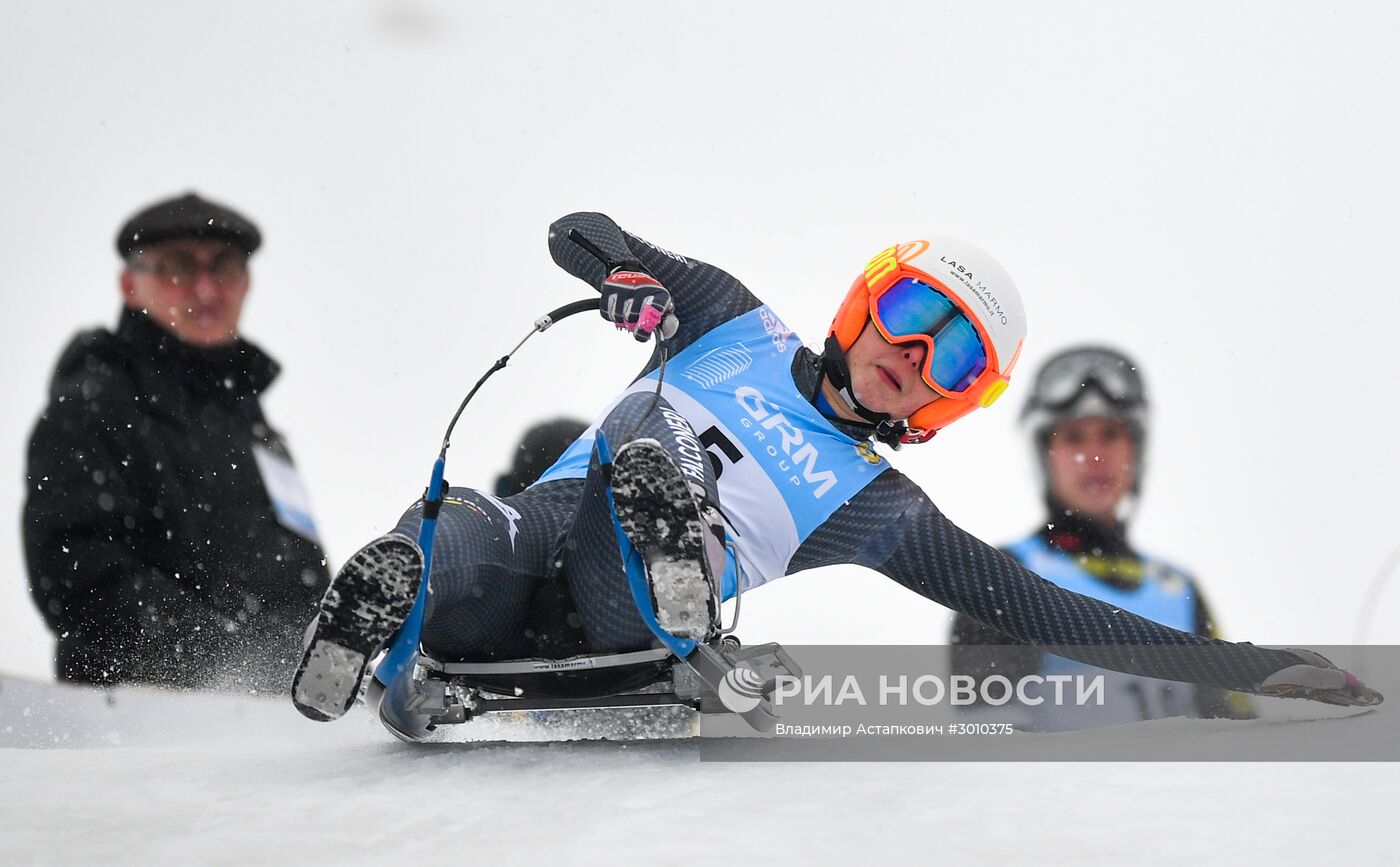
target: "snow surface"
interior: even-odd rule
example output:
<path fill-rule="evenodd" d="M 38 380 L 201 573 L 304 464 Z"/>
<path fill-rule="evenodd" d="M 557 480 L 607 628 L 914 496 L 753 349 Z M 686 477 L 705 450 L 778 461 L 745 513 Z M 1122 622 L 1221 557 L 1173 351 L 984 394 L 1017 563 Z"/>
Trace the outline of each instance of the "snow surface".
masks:
<path fill-rule="evenodd" d="M 59 746 L 0 749 L 0 835 L 6 864 L 325 863 L 532 863 L 544 858 L 565 863 L 620 864 L 926 862 L 953 864 L 1393 864 L 1400 855 L 1389 825 L 1400 793 L 1396 763 L 702 763 L 696 741 L 517 743 L 483 742 L 413 746 L 394 741 L 361 708 L 336 724 L 310 724 L 282 700 L 122 689 L 110 700 L 95 692 L 6 680 L 0 684 L 0 744 L 17 744 L 26 732 L 51 732 Z M 1203 738 L 1242 742 L 1274 723 L 1172 720 L 1113 729 L 1118 739 L 1184 743 Z M 1393 722 L 1373 714 L 1309 723 L 1312 737 L 1347 738 L 1350 727 Z M 88 723 L 63 732 L 62 716 Z M 1015 737 L 1085 739 L 1083 734 Z M 505 723 L 485 735 L 503 737 Z"/>

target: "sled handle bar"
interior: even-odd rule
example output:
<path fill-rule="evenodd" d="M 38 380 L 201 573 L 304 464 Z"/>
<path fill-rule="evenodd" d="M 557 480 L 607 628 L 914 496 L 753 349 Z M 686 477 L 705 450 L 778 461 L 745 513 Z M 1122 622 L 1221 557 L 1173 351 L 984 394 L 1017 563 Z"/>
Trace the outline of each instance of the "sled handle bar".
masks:
<path fill-rule="evenodd" d="M 505 367 L 513 356 L 532 335 L 545 331 L 558 321 L 581 312 L 599 309 L 599 298 L 593 297 L 578 300 L 555 309 L 536 320 L 531 330 L 508 353 L 497 360 L 477 382 L 463 400 L 452 417 L 444 435 L 439 457 L 444 458 L 449 447 L 451 434 L 469 402 L 488 379 L 495 373 Z"/>

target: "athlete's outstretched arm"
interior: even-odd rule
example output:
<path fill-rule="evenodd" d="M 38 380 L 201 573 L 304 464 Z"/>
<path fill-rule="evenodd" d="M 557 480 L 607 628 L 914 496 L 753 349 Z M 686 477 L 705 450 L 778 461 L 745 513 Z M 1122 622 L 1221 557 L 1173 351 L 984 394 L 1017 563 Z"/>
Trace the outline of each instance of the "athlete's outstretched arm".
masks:
<path fill-rule="evenodd" d="M 554 260 L 561 268 L 599 290 L 610 272 L 617 269 L 646 271 L 671 293 L 680 329 L 670 341 L 672 354 L 679 352 L 703 334 L 731 319 L 758 307 L 762 304 L 744 285 L 725 271 L 695 259 L 670 252 L 625 231 L 607 216 L 599 213 L 579 212 L 561 218 L 550 225 L 549 248 Z"/>
<path fill-rule="evenodd" d="M 891 469 L 860 493 L 841 512 L 865 510 L 887 514 L 870 516 L 883 522 L 868 525 L 885 528 L 868 539 L 857 559 L 926 597 L 961 612 L 1016 639 L 1092 665 L 1144 676 L 1197 683 L 1247 692 L 1293 695 L 1346 704 L 1376 704 L 1380 697 L 1314 654 L 1231 643 L 1175 630 L 1091 598 L 1067 591 L 1027 570 L 1010 557 L 962 530 L 945 517 L 915 483 Z M 1137 649 L 1151 645 L 1151 653 Z"/>

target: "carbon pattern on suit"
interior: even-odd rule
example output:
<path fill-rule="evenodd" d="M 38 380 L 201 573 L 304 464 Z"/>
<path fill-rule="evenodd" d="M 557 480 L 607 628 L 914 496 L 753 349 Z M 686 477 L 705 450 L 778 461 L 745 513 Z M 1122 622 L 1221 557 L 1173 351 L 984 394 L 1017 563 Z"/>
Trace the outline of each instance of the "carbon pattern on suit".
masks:
<path fill-rule="evenodd" d="M 536 648 L 530 629 L 530 605 L 544 582 L 558 575 L 557 552 L 579 501 L 583 480 L 562 480 L 530 488 L 514 496 L 497 499 L 470 488 L 451 487 L 440 514 L 435 539 L 422 642 L 429 654 L 446 659 L 484 661 L 534 656 Z M 421 521 L 422 502 L 418 501 L 404 515 L 394 531 L 416 539 Z M 519 515 L 515 519 L 501 509 L 502 505 Z"/>
<path fill-rule="evenodd" d="M 650 648 L 653 637 L 638 615 L 627 584 L 596 451 L 587 477 L 536 485 L 515 496 L 497 499 L 469 488 L 452 488 L 441 512 L 436 536 L 422 644 L 434 658 L 479 661 L 529 657 L 539 653 L 532 603 L 546 581 L 566 580 L 587 646 L 578 650 L 619 651 Z M 693 432 L 663 398 L 654 406 L 651 394 L 634 394 L 623 400 L 602 422 L 602 430 L 615 451 L 627 435 L 658 440 L 682 467 L 689 466 L 702 475 L 707 495 L 719 502 L 711 466 Z M 395 532 L 416 538 L 421 520 L 421 500 L 403 516 Z"/>

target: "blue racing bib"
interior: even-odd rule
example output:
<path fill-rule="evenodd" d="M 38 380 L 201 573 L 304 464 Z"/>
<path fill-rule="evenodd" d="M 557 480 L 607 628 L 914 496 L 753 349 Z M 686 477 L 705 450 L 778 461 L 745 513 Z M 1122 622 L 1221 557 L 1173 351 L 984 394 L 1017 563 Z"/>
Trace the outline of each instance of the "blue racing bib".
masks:
<path fill-rule="evenodd" d="M 1144 559 L 1144 573 L 1139 587 L 1119 588 L 1100 580 L 1079 565 L 1073 556 L 1050 546 L 1037 534 L 1007 547 L 1009 552 L 1025 567 L 1062 588 L 1097 599 L 1121 609 L 1188 633 L 1196 630 L 1195 589 L 1185 574 L 1161 561 Z M 1125 674 L 1096 668 L 1046 652 L 1039 675 L 1093 676 L 1101 673 L 1104 678 L 1104 704 L 1079 706 L 1074 704 L 1055 705 L 1048 701 L 1031 709 L 1028 724 L 1041 731 L 1066 730 L 1194 714 L 1195 685 Z"/>
<path fill-rule="evenodd" d="M 836 429 L 799 391 L 792 378 L 793 352 L 802 344 L 765 305 L 713 329 L 670 361 L 661 393 L 680 418 L 666 418 L 672 427 L 689 425 L 707 452 L 702 455 L 680 455 L 683 472 L 696 473 L 694 461 L 708 460 L 716 475 L 722 510 L 730 524 L 730 539 L 738 553 L 742 585 L 745 590 L 785 574 L 790 560 L 803 541 L 838 509 L 890 466 L 865 440 L 858 441 Z M 628 394 L 655 392 L 657 372 L 653 371 L 619 395 L 538 481 L 583 477 L 587 471 L 599 422 Z M 726 580 L 725 597 L 733 595 L 732 579 Z"/>

